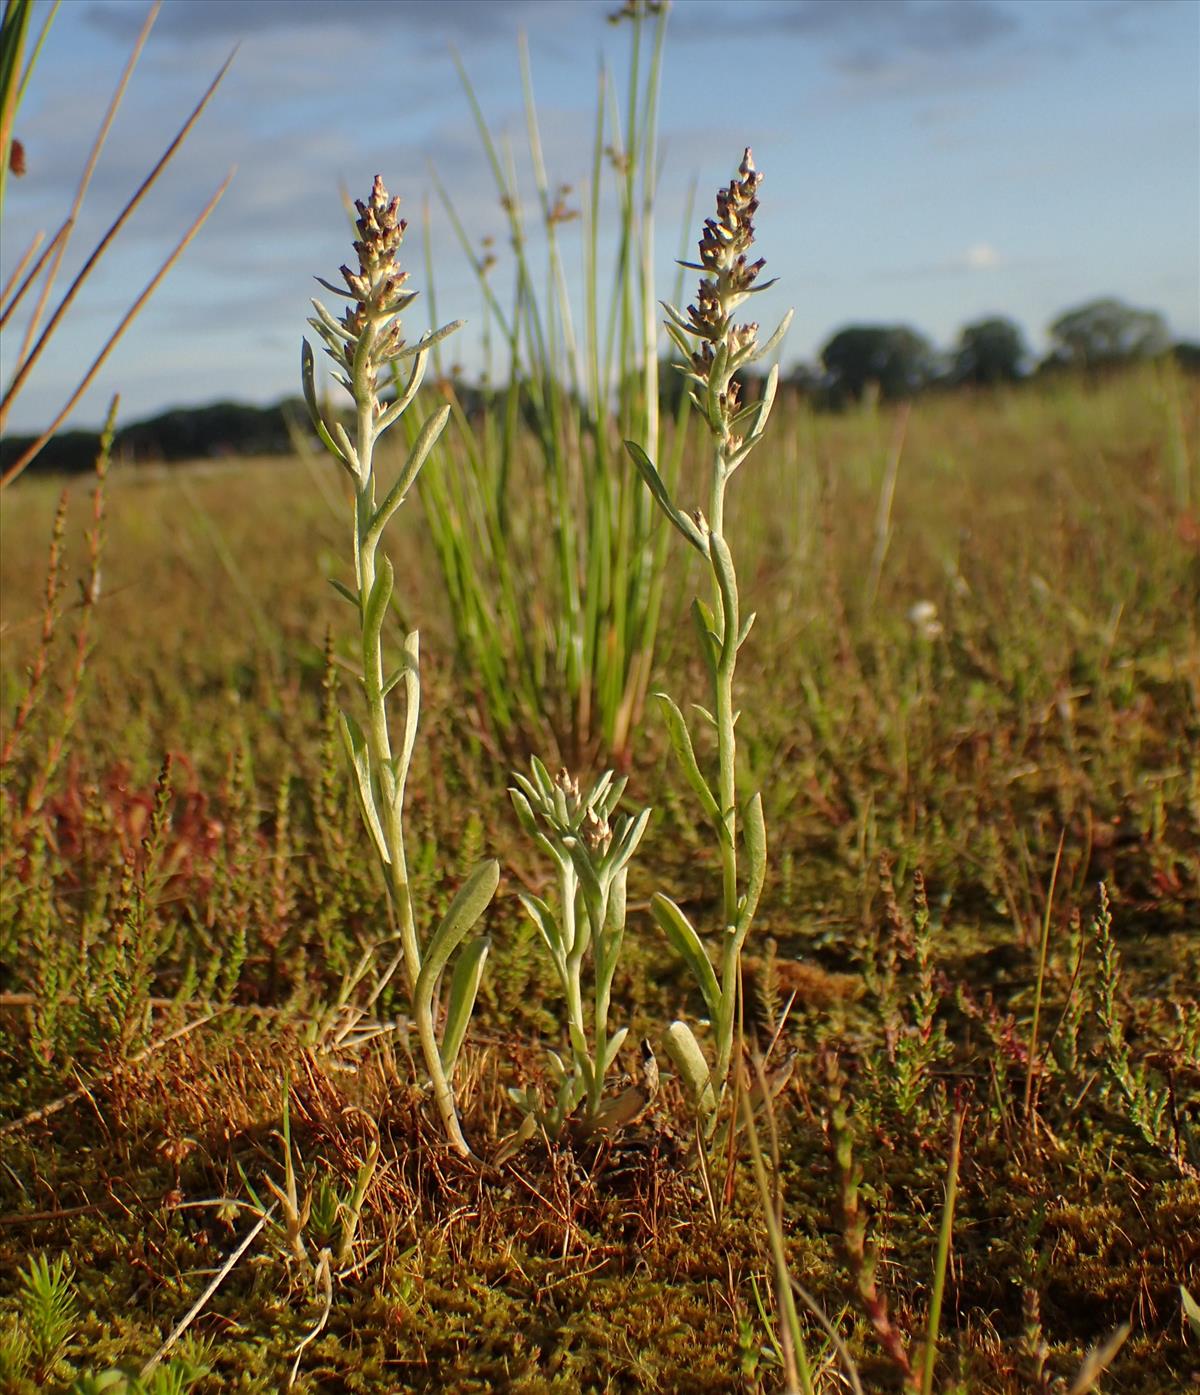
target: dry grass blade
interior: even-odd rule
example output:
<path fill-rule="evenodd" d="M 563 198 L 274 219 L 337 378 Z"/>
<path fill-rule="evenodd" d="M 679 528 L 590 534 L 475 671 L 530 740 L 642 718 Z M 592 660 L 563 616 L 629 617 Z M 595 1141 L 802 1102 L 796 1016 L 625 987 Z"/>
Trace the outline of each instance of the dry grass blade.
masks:
<path fill-rule="evenodd" d="M 1123 1322 L 1109 1337 L 1089 1351 L 1075 1379 L 1069 1388 L 1068 1395 L 1084 1395 L 1095 1387 L 1097 1381 L 1110 1364 L 1131 1333 L 1131 1325 Z"/>
<path fill-rule="evenodd" d="M 37 252 L 46 235 L 39 230 L 31 240 L 29 245 L 14 269 L 0 294 L 0 329 L 5 324 L 31 284 L 36 278 L 54 244 L 44 250 L 18 291 L 14 295 L 14 287 Z M 65 234 L 67 225 L 65 223 L 57 235 L 55 242 Z"/>
<path fill-rule="evenodd" d="M 150 1377 L 166 1355 L 188 1328 L 266 1225 L 275 1209 L 273 1204 L 258 1220 L 188 1311 L 168 1336 L 162 1345 L 142 1368 L 139 1379 L 144 1382 Z"/>
<path fill-rule="evenodd" d="M 236 171 L 231 170 L 194 222 L 126 313 L 69 398 L 54 420 L 0 478 L 0 489 L 5 488 L 23 472 L 67 418 L 92 382 L 129 325 L 133 321 L 207 220 L 226 191 Z"/>
<path fill-rule="evenodd" d="M 35 308 L 25 332 L 17 359 L 19 364 L 25 361 L 49 299 L 93 174 L 132 76 L 161 6 L 161 0 L 156 0 L 142 25 L 94 141 L 67 219 L 64 224 L 65 234 L 59 242 L 54 259 L 49 269 Z M 0 421 L 4 415 L 0 408 Z"/>
<path fill-rule="evenodd" d="M 23 347 L 21 360 L 0 404 L 0 430 L 31 372 L 89 275 L 179 148 L 210 101 L 233 60 L 232 52 L 172 141 L 91 253 L 68 289 L 32 348 Z M 0 489 L 6 487 L 24 470 L 72 410 L 127 327 L 205 221 L 228 186 L 232 171 L 154 278 L 118 326 L 68 402 L 45 433 L 0 477 Z M 131 69 L 127 68 L 78 192 L 76 209 L 89 177 Z M 65 237 L 59 245 L 59 254 L 47 278 L 47 289 L 32 321 L 37 321 L 66 243 Z M 144 42 L 145 29 L 138 43 Z M 136 60 L 137 48 L 130 63 Z"/>

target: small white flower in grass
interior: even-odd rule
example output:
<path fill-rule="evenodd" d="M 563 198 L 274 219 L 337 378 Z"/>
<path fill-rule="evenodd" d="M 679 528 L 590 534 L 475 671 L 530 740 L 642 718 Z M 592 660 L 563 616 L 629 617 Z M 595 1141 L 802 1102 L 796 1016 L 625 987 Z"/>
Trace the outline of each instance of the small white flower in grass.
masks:
<path fill-rule="evenodd" d="M 915 603 L 908 612 L 908 620 L 916 632 L 922 639 L 931 640 L 938 638 L 944 633 L 944 627 L 939 617 L 936 604 L 928 600 L 922 600 Z"/>

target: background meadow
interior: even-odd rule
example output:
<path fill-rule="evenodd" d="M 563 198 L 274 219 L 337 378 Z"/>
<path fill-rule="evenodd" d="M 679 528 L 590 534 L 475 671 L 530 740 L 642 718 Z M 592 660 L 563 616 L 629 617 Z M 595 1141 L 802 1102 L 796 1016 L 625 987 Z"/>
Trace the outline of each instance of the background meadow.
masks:
<path fill-rule="evenodd" d="M 1163 346 L 1032 370 L 1033 350 L 992 386 L 966 381 L 960 357 L 856 385 L 833 365 L 786 375 L 763 443 L 736 478 L 725 529 L 754 624 L 738 667 L 739 779 L 762 795 L 770 868 L 745 958 L 740 1037 L 775 1089 L 744 1129 L 724 1127 L 707 1146 L 662 1042 L 669 1021 L 704 1017 L 698 993 L 649 912 L 664 890 L 700 925 L 717 913 L 720 862 L 649 693 L 703 691 L 690 607 L 702 567 L 649 509 L 620 441 L 656 434 L 681 500 L 699 498 L 710 450 L 668 367 L 649 395 L 643 313 L 673 277 L 620 250 L 646 248 L 645 187 L 606 173 L 613 221 L 580 232 L 541 203 L 534 159 L 528 240 L 511 228 L 495 247 L 491 391 L 470 354 L 435 364 L 416 410 L 452 407 L 451 423 L 387 536 L 397 584 L 385 636 L 421 627 L 422 723 L 407 793 L 408 862 L 421 914 L 438 917 L 481 857 L 498 858 L 502 880 L 484 923 L 492 945 L 458 1072 L 459 1111 L 481 1166 L 446 1149 L 427 1097 L 399 980 L 370 992 L 391 931 L 389 903 L 352 794 L 336 718 L 358 686 L 352 612 L 327 580 L 351 581 L 348 480 L 291 415 L 292 454 L 153 465 L 117 455 L 102 484 L 35 468 L 4 493 L 0 530 L 4 839 L 0 910 L 0 1381 L 5 1389 L 601 1391 L 1105 1391 L 1155 1395 L 1196 1379 L 1200 1210 L 1200 379 Z M 546 1051 L 565 1039 L 554 978 L 518 893 L 549 895 L 548 866 L 523 834 L 505 789 L 531 755 L 629 775 L 623 809 L 653 809 L 628 880 L 628 924 L 612 994 L 628 1032 L 611 1086 L 644 1091 L 625 1127 L 589 1135 L 527 1131 L 510 1090 L 550 1089 Z M 656 106 L 655 13 L 640 12 L 641 67 L 614 73 L 630 151 L 670 125 L 699 7 L 679 5 Z M 789 209 L 796 182 L 767 162 L 757 240 L 779 285 L 756 318 L 805 300 L 809 284 L 771 195 Z M 490 267 L 456 279 L 415 225 L 400 257 L 418 290 L 418 328 L 486 296 Z M 328 276 L 349 248 L 271 256 L 297 278 L 279 373 L 262 323 L 260 404 L 290 390 L 309 274 Z M 688 175 L 667 143 L 655 245 L 675 250 Z M 555 280 L 554 239 L 577 233 L 613 286 Z M 918 68 L 945 38 L 939 10 L 890 39 Z M 737 132 L 688 214 L 696 230 L 745 143 Z M 1022 6 L 978 6 L 1002 44 L 1028 20 Z M 380 447 L 380 478 L 394 479 L 410 444 L 399 430 Z M 583 171 L 606 158 L 607 117 L 576 151 Z M 164 11 L 164 60 L 199 10 Z M 795 6 L 801 41 L 820 50 L 819 7 Z M 463 217 L 495 205 L 465 177 Z M 580 383 L 571 381 L 567 323 L 578 325 Z M 225 320 L 220 338 L 234 360 L 248 337 Z M 336 180 L 312 204 L 337 223 Z M 140 380 L 131 338 L 113 368 Z M 1178 304 L 1110 281 L 1136 303 Z M 97 10 L 117 30 L 130 6 Z"/>

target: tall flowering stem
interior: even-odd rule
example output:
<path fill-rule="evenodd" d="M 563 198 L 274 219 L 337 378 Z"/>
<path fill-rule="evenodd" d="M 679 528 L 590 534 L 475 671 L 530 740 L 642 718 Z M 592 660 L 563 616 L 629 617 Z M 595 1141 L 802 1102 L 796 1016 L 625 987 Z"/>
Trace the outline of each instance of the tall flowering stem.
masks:
<path fill-rule="evenodd" d="M 353 544 L 355 586 L 332 584 L 356 609 L 360 631 L 365 727 L 349 711 L 341 714 L 342 730 L 362 815 L 381 865 L 399 931 L 401 953 L 382 977 L 385 983 L 402 962 L 412 1013 L 434 1097 L 449 1142 L 460 1154 L 470 1154 L 458 1116 L 452 1085 L 455 1062 L 469 1022 L 488 951 L 488 940 L 476 937 L 458 953 L 439 1039 L 435 1001 L 444 970 L 491 900 L 500 877 L 497 861 L 483 862 L 470 873 L 441 923 L 425 938 L 420 933 L 407 870 L 404 835 L 404 792 L 416 740 L 420 705 L 419 636 L 415 630 L 405 637 L 399 666 L 389 673 L 384 661 L 384 630 L 395 582 L 393 566 L 380 546 L 386 525 L 403 502 L 446 423 L 450 408 L 443 407 L 422 424 L 400 473 L 379 502 L 374 464 L 375 444 L 412 404 L 422 381 L 431 347 L 461 326 L 451 323 L 406 347 L 399 316 L 417 294 L 403 289 L 407 278 L 395 259 L 407 226 L 378 175 L 368 201 L 356 201 L 358 270 L 340 267 L 347 290 L 317 278 L 326 289 L 350 302 L 339 320 L 314 299 L 315 317 L 309 320 L 335 366 L 334 378 L 354 399 L 354 439 L 340 421 L 327 421 L 316 399 L 313 351 L 306 340 L 302 346 L 302 382 L 313 425 L 326 449 L 350 476 L 354 489 Z M 386 703 L 396 689 L 403 689 L 404 711 L 398 740 L 394 744 Z M 390 380 L 398 368 L 399 391 L 386 403 L 380 396 L 380 376 Z"/>
<path fill-rule="evenodd" d="M 736 373 L 774 351 L 792 319 L 790 311 L 766 343 L 760 343 L 757 323 L 735 323 L 734 314 L 749 297 L 774 283 L 756 284 L 765 262 L 749 260 L 761 176 L 747 147 L 736 178 L 718 193 L 716 217 L 707 219 L 699 243 L 699 262 L 682 264 L 702 274 L 695 303 L 685 313 L 664 302 L 666 331 L 685 358 L 680 368 L 714 442 L 707 517 L 700 508 L 685 513 L 673 499 L 654 463 L 636 443 L 625 442 L 629 453 L 660 508 L 680 534 L 707 562 L 713 584 L 710 604 L 697 597 L 692 607 L 711 687 L 712 709 L 697 708 L 715 730 L 717 761 L 715 780 L 701 769 L 683 712 L 668 694 L 657 693 L 676 755 L 713 828 L 722 866 L 722 910 L 716 968 L 706 946 L 681 909 L 665 894 L 652 898 L 653 915 L 696 977 L 713 1026 L 715 1060 L 708 1063 L 687 1023 L 675 1022 L 668 1033 L 667 1047 L 702 1109 L 713 1118 L 730 1071 L 737 1011 L 741 953 L 754 918 L 765 877 L 766 839 L 760 793 L 738 804 L 734 692 L 737 656 L 750 631 L 755 615 L 741 616 L 736 572 L 725 534 L 725 499 L 729 481 L 761 439 L 778 389 L 778 367 L 771 368 L 761 400 L 743 407 Z M 744 881 L 739 875 L 739 849 L 747 855 Z"/>

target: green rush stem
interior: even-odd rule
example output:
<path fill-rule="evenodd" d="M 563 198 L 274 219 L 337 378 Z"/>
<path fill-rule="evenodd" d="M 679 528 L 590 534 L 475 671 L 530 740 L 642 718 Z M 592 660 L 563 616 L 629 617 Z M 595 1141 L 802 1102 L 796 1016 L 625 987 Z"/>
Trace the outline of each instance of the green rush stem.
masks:
<path fill-rule="evenodd" d="M 945 1193 L 936 1253 L 926 1341 L 923 1357 L 920 1387 L 921 1395 L 932 1395 L 937 1355 L 937 1345 L 946 1275 L 949 1263 L 961 1152 L 962 1135 L 965 1115 L 961 1107 L 953 1117 L 950 1154 Z"/>

